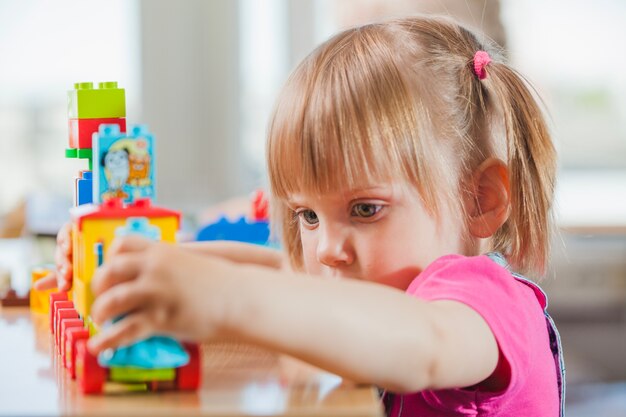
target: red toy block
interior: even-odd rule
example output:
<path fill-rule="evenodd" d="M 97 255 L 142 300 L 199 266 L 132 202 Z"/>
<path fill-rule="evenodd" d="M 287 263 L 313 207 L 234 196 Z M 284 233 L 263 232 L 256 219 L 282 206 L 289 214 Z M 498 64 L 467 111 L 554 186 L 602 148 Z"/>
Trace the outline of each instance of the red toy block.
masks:
<path fill-rule="evenodd" d="M 87 340 L 89 337 L 89 331 L 85 328 L 72 327 L 66 330 L 65 339 L 66 346 L 65 347 L 65 363 L 64 365 L 70 375 L 71 379 L 76 379 L 76 345 L 79 340 Z"/>
<path fill-rule="evenodd" d="M 60 349 L 59 342 L 60 344 L 61 325 L 64 320 L 69 319 L 75 319 L 79 318 L 78 312 L 73 308 L 65 308 L 57 309 L 55 321 L 55 344 L 58 349 L 59 354 L 60 353 Z"/>
<path fill-rule="evenodd" d="M 84 325 L 82 319 L 66 319 L 62 320 L 60 328 L 59 344 L 59 348 L 62 360 L 62 363 L 65 367 L 66 359 L 66 339 L 67 331 L 71 328 L 83 328 Z"/>
<path fill-rule="evenodd" d="M 195 390 L 200 387 L 201 379 L 201 375 L 200 356 L 199 345 L 194 343 L 185 343 L 183 344 L 189 355 L 190 359 L 186 365 L 176 369 L 176 385 L 179 390 Z"/>
<path fill-rule="evenodd" d="M 50 310 L 51 315 L 50 328 L 52 334 L 54 334 L 56 330 L 56 315 L 58 310 L 62 308 L 73 308 L 73 302 L 68 300 L 56 300 L 51 305 L 51 312 Z"/>
<path fill-rule="evenodd" d="M 50 330 L 51 334 L 53 332 L 54 310 L 54 306 L 55 302 L 60 301 L 68 301 L 68 296 L 67 292 L 62 291 L 64 292 L 59 292 L 51 293 L 49 297 L 49 303 L 50 307 L 49 311 L 50 319 L 49 324 L 50 322 Z"/>
<path fill-rule="evenodd" d="M 138 198 L 133 202 L 125 205 L 122 199 L 115 198 L 107 200 L 98 206 L 98 208 L 92 211 L 89 211 L 76 217 L 79 231 L 82 231 L 83 223 L 87 219 L 91 220 L 96 219 L 110 219 L 134 217 L 148 217 L 148 218 L 173 216 L 177 218 L 179 225 L 181 217 L 180 212 L 175 211 L 159 207 L 153 206 L 151 200 L 147 198 Z"/>
<path fill-rule="evenodd" d="M 263 190 L 258 189 L 254 194 L 252 200 L 252 220 L 257 221 L 269 221 L 269 201 Z"/>
<path fill-rule="evenodd" d="M 108 370 L 98 365 L 97 358 L 88 351 L 86 345 L 87 340 L 78 340 L 76 344 L 76 375 L 80 390 L 83 394 L 98 394 L 102 392 L 104 384 L 107 379 Z"/>
<path fill-rule="evenodd" d="M 97 133 L 99 128 L 100 124 L 115 124 L 119 126 L 121 132 L 126 132 L 126 118 L 105 118 L 81 119 L 71 118 L 68 123 L 69 125 L 69 147 L 77 149 L 92 149 L 92 139 L 93 133 Z"/>

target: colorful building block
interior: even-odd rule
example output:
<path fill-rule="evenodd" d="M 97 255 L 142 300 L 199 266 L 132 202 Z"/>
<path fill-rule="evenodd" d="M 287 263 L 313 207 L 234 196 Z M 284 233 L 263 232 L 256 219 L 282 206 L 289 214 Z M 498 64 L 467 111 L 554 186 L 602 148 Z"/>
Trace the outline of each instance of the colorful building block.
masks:
<path fill-rule="evenodd" d="M 54 334 L 55 340 L 55 345 L 59 346 L 61 339 L 61 327 L 63 322 L 67 319 L 78 319 L 80 318 L 76 309 L 72 307 L 66 308 L 58 308 L 55 313 L 55 330 Z"/>
<path fill-rule="evenodd" d="M 92 149 L 92 138 L 94 133 L 98 132 L 99 126 L 102 124 L 115 124 L 119 126 L 121 132 L 126 132 L 126 118 L 96 118 L 94 119 L 69 119 L 69 148 L 86 149 Z"/>
<path fill-rule="evenodd" d="M 64 301 L 68 301 L 68 292 L 62 291 L 64 292 L 54 292 L 50 294 L 49 299 L 49 316 L 50 332 L 53 333 L 54 329 L 54 316 L 56 307 L 54 306 L 58 302 Z"/>
<path fill-rule="evenodd" d="M 74 89 L 68 92 L 68 115 L 69 119 L 89 119 L 112 118 L 126 118 L 125 93 L 124 89 L 118 88 L 117 82 L 102 82 L 98 83 L 98 88 L 94 88 L 92 82 L 83 82 L 74 84 Z"/>
<path fill-rule="evenodd" d="M 252 213 L 251 217 L 253 221 L 258 222 L 264 221 L 267 222 L 269 221 L 269 201 L 266 195 L 263 190 L 259 189 L 260 190 L 256 190 L 252 197 Z"/>
<path fill-rule="evenodd" d="M 73 265 L 74 274 L 72 291 L 76 307 L 82 317 L 88 317 L 93 299 L 93 294 L 90 287 L 91 279 L 99 263 L 98 255 L 93 252 L 97 244 L 103 244 L 104 255 L 115 237 L 116 229 L 127 226 L 127 217 L 145 217 L 152 226 L 156 226 L 160 230 L 161 240 L 168 242 L 175 242 L 180 220 L 180 213 L 170 210 L 152 206 L 149 199 L 141 199 L 126 205 L 120 200 L 114 199 L 99 205 L 85 205 L 77 207 L 71 210 L 73 229 L 72 233 L 74 250 Z"/>
<path fill-rule="evenodd" d="M 79 318 L 65 318 L 60 324 L 59 328 L 60 330 L 58 336 L 59 344 L 58 342 L 59 349 L 62 359 L 62 364 L 66 362 L 67 345 L 66 341 L 67 331 L 71 328 L 85 329 L 84 326 L 83 320 Z"/>
<path fill-rule="evenodd" d="M 69 148 L 65 150 L 65 157 L 69 159 L 88 159 L 88 171 L 92 171 L 93 167 L 92 154 L 92 149 L 83 149 Z"/>
<path fill-rule="evenodd" d="M 33 313 L 48 314 L 50 309 L 50 294 L 57 291 L 56 288 L 42 291 L 34 289 L 35 282 L 47 276 L 53 272 L 53 267 L 36 267 L 31 272 L 31 288 L 29 297 L 30 299 L 30 308 Z"/>
<path fill-rule="evenodd" d="M 97 361 L 97 358 L 90 353 L 86 347 L 86 340 L 81 339 L 76 342 L 76 357 L 75 361 L 76 373 L 77 378 L 81 392 L 88 394 L 97 394 L 102 393 L 104 386 L 108 376 L 108 370 L 100 366 Z"/>
<path fill-rule="evenodd" d="M 259 189 L 251 196 L 251 204 L 250 219 L 245 216 L 241 216 L 237 221 L 231 221 L 224 217 L 215 222 L 200 228 L 195 239 L 201 241 L 224 240 L 244 242 L 268 246 L 274 246 L 269 240 L 270 236 L 269 219 L 269 202 L 264 192 Z"/>
<path fill-rule="evenodd" d="M 91 171 L 81 171 L 78 178 L 75 178 L 74 201 L 74 206 L 78 206 L 86 204 L 92 203 L 93 191 L 93 177 Z"/>
<path fill-rule="evenodd" d="M 201 367 L 201 361 L 200 350 L 198 344 L 189 343 L 185 343 L 184 346 L 190 358 L 189 362 L 184 367 L 177 368 L 176 377 L 176 388 L 180 390 L 193 390 L 198 388 L 201 383 L 201 372 L 198 371 Z"/>
<path fill-rule="evenodd" d="M 51 319 L 50 323 L 51 333 L 54 334 L 56 333 L 57 325 L 57 312 L 62 309 L 72 309 L 74 306 L 73 302 L 68 300 L 56 300 L 51 303 L 50 315 Z"/>
<path fill-rule="evenodd" d="M 65 150 L 65 154 L 66 158 L 92 159 L 92 149 L 83 149 L 69 148 Z"/>
<path fill-rule="evenodd" d="M 154 151 L 153 138 L 144 125 L 132 126 L 127 133 L 121 132 L 118 125 L 100 125 L 98 133 L 94 134 L 93 145 L 94 175 L 93 202 L 98 203 L 114 198 L 119 198 L 126 202 L 131 202 L 141 198 L 155 198 L 154 168 Z"/>
<path fill-rule="evenodd" d="M 76 379 L 76 343 L 80 340 L 87 340 L 89 337 L 89 332 L 86 328 L 70 327 L 66 332 L 64 336 L 65 342 L 65 363 L 64 365 L 72 379 Z"/>
<path fill-rule="evenodd" d="M 217 222 L 210 224 L 199 230 L 196 240 L 201 241 L 226 240 L 243 242 L 264 245 L 268 245 L 270 230 L 268 221 L 249 222 L 245 217 L 241 217 L 238 221 L 233 222 L 222 216 Z"/>
<path fill-rule="evenodd" d="M 148 369 L 125 367 L 109 367 L 109 377 L 111 381 L 118 382 L 138 382 L 161 381 L 169 381 L 174 380 L 176 376 L 176 372 L 174 368 Z"/>

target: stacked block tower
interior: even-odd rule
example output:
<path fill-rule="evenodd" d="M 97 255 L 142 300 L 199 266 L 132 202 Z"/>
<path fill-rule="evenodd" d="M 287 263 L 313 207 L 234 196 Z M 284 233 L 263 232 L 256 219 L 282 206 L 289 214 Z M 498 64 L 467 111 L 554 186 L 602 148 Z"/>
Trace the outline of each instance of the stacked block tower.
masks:
<path fill-rule="evenodd" d="M 104 82 L 94 88 L 92 83 L 78 83 L 68 92 L 69 146 L 65 153 L 67 158 L 87 159 L 89 169 L 80 171 L 74 181 L 74 206 L 71 210 L 73 257 L 73 279 L 71 291 L 50 293 L 50 327 L 61 362 L 72 378 L 77 380 L 80 391 L 87 394 L 105 393 L 108 383 L 114 383 L 117 392 L 121 384 L 130 391 L 174 389 L 189 390 L 197 389 L 200 383 L 200 362 L 198 345 L 183 344 L 169 338 L 154 337 L 96 358 L 86 348 L 86 340 L 100 330 L 90 319 L 90 309 L 94 299 L 91 289 L 91 280 L 97 267 L 106 261 L 106 251 L 116 236 L 138 234 L 150 239 L 174 242 L 180 223 L 180 214 L 176 211 L 154 206 L 154 139 L 145 126 L 134 126 L 126 129 L 125 91 L 114 82 Z"/>
<path fill-rule="evenodd" d="M 68 92 L 68 112 L 69 146 L 66 152 L 66 157 L 71 158 L 87 159 L 89 163 L 89 170 L 81 171 L 75 181 L 74 204 L 78 205 L 92 203 L 92 139 L 101 124 L 116 124 L 121 132 L 126 132 L 126 118 L 125 91 L 117 86 L 117 82 L 103 82 L 98 84 L 98 89 L 94 88 L 91 82 L 75 83 L 74 89 Z"/>

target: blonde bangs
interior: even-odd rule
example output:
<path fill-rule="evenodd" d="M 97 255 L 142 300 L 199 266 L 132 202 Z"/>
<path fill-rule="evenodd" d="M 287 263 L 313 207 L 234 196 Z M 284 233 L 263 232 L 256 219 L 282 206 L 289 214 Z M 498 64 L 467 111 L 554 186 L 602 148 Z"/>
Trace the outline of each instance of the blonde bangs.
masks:
<path fill-rule="evenodd" d="M 377 38 L 382 36 L 381 32 L 352 31 L 330 40 L 327 46 L 301 64 L 289 80 L 280 99 L 270 128 L 268 146 L 268 163 L 271 189 L 276 198 L 287 198 L 291 193 L 304 191 L 320 194 L 333 190 L 358 188 L 373 183 L 402 177 L 416 185 L 423 184 L 419 176 L 424 154 L 419 141 L 414 137 L 424 130 L 419 127 L 415 109 L 416 103 L 409 91 L 387 42 Z M 352 48 L 344 48 L 349 42 Z"/>

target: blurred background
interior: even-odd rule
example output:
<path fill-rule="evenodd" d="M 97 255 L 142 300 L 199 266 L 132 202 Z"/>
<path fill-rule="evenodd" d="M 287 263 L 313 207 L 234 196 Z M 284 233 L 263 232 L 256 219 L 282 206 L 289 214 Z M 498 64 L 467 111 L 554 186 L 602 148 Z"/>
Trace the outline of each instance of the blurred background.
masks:
<path fill-rule="evenodd" d="M 512 63 L 533 83 L 546 103 L 560 158 L 557 198 L 557 216 L 560 233 L 555 240 L 552 267 L 542 282 L 550 297 L 552 311 L 562 334 L 568 368 L 568 416 L 626 415 L 626 74 L 626 56 L 621 45 L 626 41 L 626 3 L 622 0 L 499 0 L 188 0 L 179 2 L 160 0 L 0 0 L 0 237 L 0 269 L 12 273 L 19 288 L 23 267 L 49 260 L 55 233 L 68 216 L 73 178 L 85 162 L 63 158 L 67 140 L 66 91 L 79 81 L 117 81 L 126 90 L 128 123 L 146 123 L 157 138 L 157 203 L 183 212 L 188 234 L 207 221 L 216 208 L 227 212 L 239 204 L 237 198 L 265 185 L 264 148 L 266 126 L 277 92 L 296 63 L 331 34 L 347 26 L 410 13 L 438 13 L 454 17 L 505 47 Z"/>

